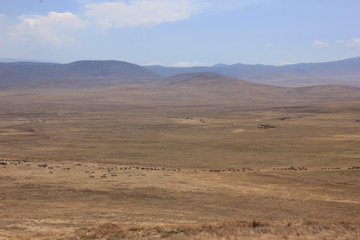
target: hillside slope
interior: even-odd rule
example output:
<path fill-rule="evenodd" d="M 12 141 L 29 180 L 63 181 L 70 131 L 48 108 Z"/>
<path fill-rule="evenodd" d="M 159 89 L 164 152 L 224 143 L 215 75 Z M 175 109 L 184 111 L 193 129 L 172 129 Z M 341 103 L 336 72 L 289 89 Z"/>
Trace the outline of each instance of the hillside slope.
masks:
<path fill-rule="evenodd" d="M 232 65 L 220 64 L 209 67 L 186 67 L 182 68 L 176 67 L 151 66 L 145 67 L 148 69 L 162 76 L 169 77 L 179 74 L 195 72 L 211 72 L 227 76 L 256 82 L 260 83 L 280 86 L 297 87 L 301 87 L 325 84 L 336 84 L 356 86 L 360 86 L 360 57 L 354 58 L 337 61 L 320 63 L 316 63 L 296 64 L 280 66 L 259 65 L 236 64 Z"/>
<path fill-rule="evenodd" d="M 139 103 L 139 104 L 170 105 L 218 105 L 241 106 L 249 106 L 269 104 L 287 104 L 316 101 L 317 102 L 329 102 L 356 101 L 360 100 L 360 88 L 337 85 L 324 85 L 311 87 L 299 88 L 280 87 L 261 84 L 220 75 L 212 73 L 192 73 L 190 74 L 182 74 L 169 78 L 163 79 L 161 85 L 159 82 L 148 86 L 128 87 L 119 87 L 106 89 L 98 91 L 93 91 L 92 94 L 107 96 L 113 101 Z"/>
<path fill-rule="evenodd" d="M 5 88 L 36 88 L 69 87 L 78 87 L 105 86 L 129 84 L 145 84 L 152 80 L 160 78 L 159 76 L 140 66 L 126 62 L 114 61 L 80 61 L 72 63 L 64 64 L 38 63 L 20 63 L 0 63 L 0 87 Z"/>

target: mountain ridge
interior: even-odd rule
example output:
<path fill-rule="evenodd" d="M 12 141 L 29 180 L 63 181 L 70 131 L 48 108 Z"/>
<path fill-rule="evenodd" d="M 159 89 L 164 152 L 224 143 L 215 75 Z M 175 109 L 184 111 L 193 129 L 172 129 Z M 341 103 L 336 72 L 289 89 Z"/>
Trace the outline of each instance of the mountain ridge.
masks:
<path fill-rule="evenodd" d="M 50 87 L 87 87 L 87 85 L 96 86 L 105 86 L 129 84 L 146 84 L 153 80 L 161 78 L 156 74 L 145 68 L 138 65 L 121 61 L 109 60 L 104 61 L 96 60 L 83 60 L 65 64 L 30 62 L 0 63 L 0 88 L 19 88 L 29 87 L 33 88 Z"/>
<path fill-rule="evenodd" d="M 140 66 L 135 64 L 122 61 L 110 60 L 84 60 L 63 64 L 56 63 L 31 61 L 27 62 L 14 62 L 0 63 L 0 87 L 6 87 L 19 84 L 25 85 L 31 82 L 30 86 L 38 84 L 51 85 L 50 81 L 64 82 L 69 85 L 76 85 L 76 82 L 91 82 L 96 85 L 100 83 L 104 85 L 131 84 L 148 84 L 154 81 L 166 78 L 170 81 L 174 81 L 170 77 L 180 74 L 191 73 L 211 72 L 226 76 L 274 86 L 299 87 L 328 84 L 337 84 L 355 86 L 360 86 L 360 57 L 356 57 L 336 61 L 315 63 L 302 63 L 279 66 L 257 64 L 253 65 L 238 63 L 230 65 L 220 63 L 209 67 L 205 66 L 191 67 L 166 67 L 158 65 L 152 66 Z"/>
<path fill-rule="evenodd" d="M 167 77 L 173 76 L 178 74 L 194 72 L 211 72 L 216 73 L 230 77 L 249 80 L 254 82 L 271 85 L 293 87 L 302 87 L 325 84 L 336 84 L 356 86 L 360 86 L 360 57 L 355 57 L 336 61 L 316 63 L 302 63 L 278 66 L 258 64 L 254 65 L 237 63 L 232 65 L 218 64 L 209 67 L 205 66 L 191 67 L 166 67 L 157 65 L 155 66 L 147 66 L 146 68 L 162 76 Z"/>

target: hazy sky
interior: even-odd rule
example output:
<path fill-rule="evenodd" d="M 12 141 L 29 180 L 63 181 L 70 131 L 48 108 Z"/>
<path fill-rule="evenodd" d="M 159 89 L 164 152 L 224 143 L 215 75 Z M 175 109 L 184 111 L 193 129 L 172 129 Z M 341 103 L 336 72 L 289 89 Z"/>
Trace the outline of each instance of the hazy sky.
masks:
<path fill-rule="evenodd" d="M 0 0 L 0 58 L 29 59 L 64 63 L 84 59 L 110 59 L 126 61 L 142 65 L 158 64 L 172 66 L 211 65 L 219 63 L 233 64 L 238 63 L 279 65 L 302 62 L 320 62 L 360 56 L 360 0 L 354 0 L 106 0 Z"/>

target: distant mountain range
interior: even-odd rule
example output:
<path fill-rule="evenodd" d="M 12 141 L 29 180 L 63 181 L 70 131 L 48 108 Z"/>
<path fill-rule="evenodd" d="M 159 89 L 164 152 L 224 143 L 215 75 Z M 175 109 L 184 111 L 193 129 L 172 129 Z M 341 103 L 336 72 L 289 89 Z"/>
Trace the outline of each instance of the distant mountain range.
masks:
<path fill-rule="evenodd" d="M 360 57 L 337 61 L 318 63 L 304 63 L 280 66 L 262 65 L 256 65 L 238 64 L 230 65 L 220 64 L 209 67 L 175 67 L 153 66 L 147 66 L 146 68 L 159 75 L 166 77 L 174 76 L 178 74 L 200 72 L 210 72 L 240 79 L 243 79 L 259 83 L 278 86 L 297 87 L 301 87 L 326 84 L 336 84 L 356 86 L 360 86 Z"/>
<path fill-rule="evenodd" d="M 33 88 L 72 87 L 100 87 L 116 85 L 133 84 L 146 84 L 152 81 L 160 79 L 158 75 L 140 66 L 126 62 L 116 61 L 78 61 L 73 63 L 65 64 L 46 63 L 36 62 L 22 62 L 0 63 L 0 88 Z"/>
<path fill-rule="evenodd" d="M 275 103 L 290 103 L 314 101 L 318 102 L 331 101 L 360 101 L 360 87 L 356 87 L 359 83 L 360 78 L 355 77 L 360 68 L 357 68 L 360 58 L 335 62 L 312 64 L 299 64 L 280 67 L 257 65 L 218 65 L 211 67 L 186 68 L 146 67 L 119 61 L 79 61 L 67 64 L 28 62 L 0 63 L 0 91 L 11 93 L 13 91 L 25 91 L 29 89 L 69 90 L 75 94 L 80 93 L 77 89 L 91 89 L 91 94 L 105 96 L 123 101 L 128 101 L 142 103 L 166 104 L 205 105 L 209 104 L 216 105 L 220 104 L 233 105 L 247 105 Z M 248 76 L 271 76 L 275 79 L 282 79 L 288 81 L 288 86 L 298 75 L 308 80 L 307 84 L 301 83 L 307 87 L 295 87 L 273 86 L 268 83 L 274 83 L 264 77 L 260 79 L 267 84 L 226 76 L 225 73 L 231 73 L 236 74 L 244 74 Z M 344 80 L 353 79 L 353 86 L 343 86 Z M 321 77 L 322 85 L 314 86 Z M 177 75 L 170 75 L 178 71 L 185 72 Z M 330 80 L 337 84 L 327 85 Z M 165 75 L 164 71 L 168 77 L 160 76 L 159 74 Z M 273 77 L 277 74 L 278 78 Z"/>
<path fill-rule="evenodd" d="M 44 62 L 14 62 L 0 63 L 0 88 L 9 87 L 78 87 L 88 87 L 109 86 L 129 84 L 147 84 L 155 82 L 162 83 L 172 82 L 181 80 L 176 75 L 187 73 L 202 73 L 207 72 L 268 85 L 292 87 L 303 87 L 328 84 L 336 84 L 354 86 L 360 86 L 360 57 L 337 61 L 320 63 L 306 63 L 281 66 L 236 64 L 232 65 L 219 64 L 209 67 L 177 67 L 149 66 L 143 67 L 135 64 L 119 61 L 79 61 L 67 64 L 60 64 Z"/>

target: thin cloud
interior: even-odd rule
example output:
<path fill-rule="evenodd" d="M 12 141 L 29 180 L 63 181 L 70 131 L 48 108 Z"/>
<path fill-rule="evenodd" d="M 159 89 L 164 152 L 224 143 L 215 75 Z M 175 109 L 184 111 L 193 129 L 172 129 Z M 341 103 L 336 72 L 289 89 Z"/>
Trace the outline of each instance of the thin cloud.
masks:
<path fill-rule="evenodd" d="M 340 40 L 336 40 L 335 43 L 336 44 L 340 44 L 344 43 L 344 40 L 338 39 Z"/>
<path fill-rule="evenodd" d="M 360 47 L 360 38 L 353 38 L 350 43 L 350 46 L 354 48 L 356 47 Z"/>
<path fill-rule="evenodd" d="M 47 16 L 36 15 L 32 16 L 20 16 L 21 23 L 17 24 L 16 30 L 12 35 L 19 37 L 23 37 L 25 41 L 41 43 L 48 43 L 57 46 L 63 45 L 65 43 L 74 41 L 71 36 L 75 31 L 80 29 L 86 26 L 88 24 L 86 22 L 80 19 L 80 17 L 70 12 L 59 13 L 57 12 L 49 12 Z"/>
<path fill-rule="evenodd" d="M 297 62 L 293 61 L 284 61 L 280 63 L 280 66 L 289 65 L 297 64 Z"/>
<path fill-rule="evenodd" d="M 180 62 L 170 65 L 173 67 L 191 67 L 200 66 L 204 66 L 204 64 L 199 62 Z"/>
<path fill-rule="evenodd" d="M 86 5 L 87 10 L 86 12 L 86 16 L 94 18 L 99 26 L 104 29 L 115 28 L 121 29 L 119 28 L 142 26 L 151 26 L 167 22 L 173 22 L 188 19 L 198 10 L 199 6 L 193 2 L 188 0 L 175 1 L 173 0 L 138 0 L 127 3 L 123 1 L 94 3 Z"/>
<path fill-rule="evenodd" d="M 143 65 L 144 66 L 151 66 L 158 65 L 162 65 L 164 64 L 160 61 L 151 61 L 153 62 L 149 62 Z"/>
<path fill-rule="evenodd" d="M 261 4 L 267 4 L 268 2 L 268 0 L 220 0 L 222 1 L 216 0 L 207 0 L 205 4 L 210 7 L 213 11 L 217 12 L 230 11 L 234 11 L 234 9 L 243 9 L 251 6 L 255 6 Z"/>
<path fill-rule="evenodd" d="M 313 42 L 312 45 L 314 47 L 325 47 L 330 45 L 326 42 L 319 40 L 317 40 Z"/>

